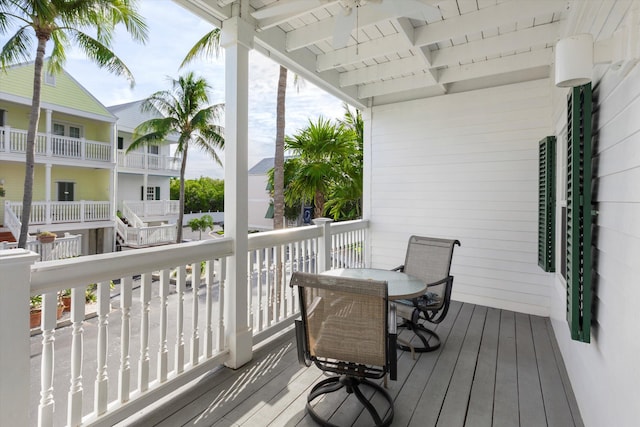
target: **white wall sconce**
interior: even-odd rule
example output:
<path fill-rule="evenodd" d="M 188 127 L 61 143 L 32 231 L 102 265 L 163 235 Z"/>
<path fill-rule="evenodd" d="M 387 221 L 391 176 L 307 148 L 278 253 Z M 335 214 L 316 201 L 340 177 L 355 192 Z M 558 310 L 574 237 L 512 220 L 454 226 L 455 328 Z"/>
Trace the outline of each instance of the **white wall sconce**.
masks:
<path fill-rule="evenodd" d="M 610 38 L 594 42 L 592 34 L 580 34 L 569 36 L 558 41 L 555 47 L 555 84 L 559 87 L 575 87 L 591 82 L 594 64 L 611 64 L 610 69 L 617 70 L 628 64 L 634 63 L 640 56 L 640 15 L 639 8 L 635 7 L 627 16 L 623 24 L 614 33 Z"/>

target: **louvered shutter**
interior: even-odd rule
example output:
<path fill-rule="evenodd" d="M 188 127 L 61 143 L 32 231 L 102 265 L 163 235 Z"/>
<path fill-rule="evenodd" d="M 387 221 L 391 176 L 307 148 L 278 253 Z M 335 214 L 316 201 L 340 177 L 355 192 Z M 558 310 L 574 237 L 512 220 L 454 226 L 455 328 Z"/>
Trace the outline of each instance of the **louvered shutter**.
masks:
<path fill-rule="evenodd" d="M 539 143 L 539 180 L 538 233 L 538 264 L 544 271 L 551 272 L 555 272 L 555 164 L 555 155 L 556 139 L 553 135 L 542 139 Z"/>
<path fill-rule="evenodd" d="M 592 296 L 592 262 L 591 253 L 592 231 L 592 208 L 591 191 L 592 169 L 591 137 L 592 115 L 592 99 L 591 84 L 573 88 L 568 98 L 567 173 L 567 245 L 566 261 L 567 267 L 567 318 L 573 340 L 590 342 L 591 304 Z"/>

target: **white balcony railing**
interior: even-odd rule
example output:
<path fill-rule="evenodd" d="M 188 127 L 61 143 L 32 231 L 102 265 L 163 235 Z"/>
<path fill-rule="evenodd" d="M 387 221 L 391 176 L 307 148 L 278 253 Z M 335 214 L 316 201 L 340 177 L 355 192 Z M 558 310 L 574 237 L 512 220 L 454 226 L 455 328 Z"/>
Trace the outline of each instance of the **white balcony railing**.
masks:
<path fill-rule="evenodd" d="M 179 200 L 160 200 L 152 201 L 146 200 L 148 201 L 123 201 L 123 211 L 127 209 L 135 214 L 140 218 L 149 217 L 161 218 L 162 217 L 177 217 L 179 213 Z"/>
<path fill-rule="evenodd" d="M 327 221 L 320 225 L 249 235 L 248 266 L 235 268 L 249 273 L 246 283 L 248 293 L 226 288 L 228 257 L 233 256 L 234 241 L 227 238 L 33 264 L 36 256 L 20 250 L 0 251 L 0 275 L 13 286 L 0 289 L 13 297 L 0 296 L 0 310 L 14 322 L 0 322 L 0 342 L 11 342 L 12 346 L 0 346 L 1 358 L 9 366 L 0 385 L 0 399 L 8 410 L 0 412 L 0 425 L 29 425 L 29 410 L 39 425 L 85 425 L 98 422 L 102 425 L 112 425 L 174 391 L 191 380 L 230 360 L 234 353 L 243 350 L 234 344 L 243 331 L 225 327 L 236 324 L 233 319 L 239 313 L 246 313 L 248 325 L 253 328 L 254 345 L 289 326 L 298 310 L 297 301 L 288 285 L 291 272 L 299 270 L 314 272 L 323 271 L 338 263 L 343 266 L 363 266 L 367 221 L 331 224 Z M 26 325 L 28 295 L 43 295 L 42 345 L 30 352 L 29 332 Z M 56 330 L 56 294 L 66 288 L 72 288 L 71 327 Z M 97 317 L 88 328 L 84 310 L 84 286 L 97 282 Z M 118 308 L 112 312 L 109 282 L 115 278 Z M 40 386 L 29 392 L 30 378 L 40 378 Z M 176 291 L 170 295 L 169 287 L 174 281 Z M 55 341 L 56 334 L 67 338 Z"/>
<path fill-rule="evenodd" d="M 182 158 L 148 153 L 134 152 L 128 153 L 124 150 L 118 150 L 117 155 L 118 168 L 158 171 L 163 171 L 178 172 L 180 169 Z"/>
<path fill-rule="evenodd" d="M 76 138 L 43 133 L 38 133 L 36 137 L 35 148 L 37 158 L 41 156 L 85 160 L 108 163 L 112 161 L 112 145 L 108 142 L 103 142 L 87 140 L 83 138 Z M 18 154 L 22 154 L 26 152 L 27 131 L 4 126 L 0 128 L 0 151 L 7 153 Z"/>
<path fill-rule="evenodd" d="M 111 212 L 111 203 L 108 201 L 74 201 L 70 202 L 52 201 L 34 201 L 32 204 L 29 225 L 75 223 L 102 221 L 110 221 L 112 217 Z M 5 218 L 7 218 L 9 210 L 16 218 L 21 218 L 22 210 L 22 202 L 5 201 Z"/>
<path fill-rule="evenodd" d="M 37 240 L 29 240 L 26 244 L 26 249 L 39 254 L 39 261 L 50 261 L 77 257 L 82 255 L 81 244 L 82 240 L 82 236 L 65 233 L 64 237 L 57 237 L 55 241 L 44 244 Z M 17 242 L 0 242 L 0 250 L 17 248 Z"/>
<path fill-rule="evenodd" d="M 121 239 L 122 246 L 138 248 L 170 243 L 175 243 L 177 238 L 177 229 L 175 224 L 169 224 L 157 226 L 149 226 L 131 227 L 126 224 L 118 217 L 116 223 L 117 232 Z"/>

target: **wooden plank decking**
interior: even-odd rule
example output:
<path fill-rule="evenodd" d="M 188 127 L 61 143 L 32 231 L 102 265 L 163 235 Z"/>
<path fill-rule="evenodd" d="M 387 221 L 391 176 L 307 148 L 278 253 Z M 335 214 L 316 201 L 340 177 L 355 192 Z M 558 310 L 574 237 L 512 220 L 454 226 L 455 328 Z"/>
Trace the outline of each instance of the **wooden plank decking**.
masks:
<path fill-rule="evenodd" d="M 548 319 L 468 304 L 453 303 L 446 320 L 435 328 L 444 342 L 440 349 L 432 353 L 418 354 L 415 361 L 407 352 L 398 351 L 398 380 L 389 382 L 389 391 L 395 400 L 394 426 L 474 426 L 561 426 L 583 426 Z M 223 367 L 207 375 L 178 396 L 129 420 L 121 425 L 198 426 L 311 426 L 315 424 L 305 412 L 306 397 L 311 386 L 323 378 L 323 374 L 315 367 L 306 368 L 298 364 L 293 334 L 289 333 L 257 351 L 252 362 L 236 372 Z M 334 394 L 318 403 L 317 410 L 327 414 L 331 422 L 338 425 L 371 425 L 370 419 L 362 411 L 355 398 L 343 399 L 344 395 Z M 410 332 L 404 331 L 404 339 L 410 339 Z"/>

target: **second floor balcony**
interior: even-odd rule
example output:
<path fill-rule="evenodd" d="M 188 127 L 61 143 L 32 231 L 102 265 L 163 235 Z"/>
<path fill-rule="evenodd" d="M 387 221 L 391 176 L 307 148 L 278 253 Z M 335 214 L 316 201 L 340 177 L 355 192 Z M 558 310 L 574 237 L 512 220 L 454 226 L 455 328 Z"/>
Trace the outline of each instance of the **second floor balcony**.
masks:
<path fill-rule="evenodd" d="M 39 132 L 36 137 L 35 146 L 36 161 L 40 158 L 51 158 L 81 160 L 85 160 L 95 162 L 112 163 L 112 146 L 110 142 L 88 140 L 84 138 L 77 138 L 66 136 L 61 136 L 50 133 L 45 133 Z M 27 142 L 27 130 L 5 126 L 0 128 L 0 153 L 11 155 L 22 155 L 26 152 Z"/>
<path fill-rule="evenodd" d="M 151 153 L 137 152 L 126 153 L 126 150 L 117 150 L 117 162 L 119 170 L 125 170 L 130 172 L 140 171 L 169 172 L 173 175 L 177 175 L 177 172 L 179 172 L 182 159 L 181 157 L 177 157 Z"/>

